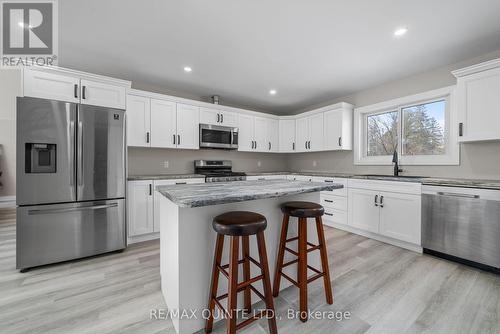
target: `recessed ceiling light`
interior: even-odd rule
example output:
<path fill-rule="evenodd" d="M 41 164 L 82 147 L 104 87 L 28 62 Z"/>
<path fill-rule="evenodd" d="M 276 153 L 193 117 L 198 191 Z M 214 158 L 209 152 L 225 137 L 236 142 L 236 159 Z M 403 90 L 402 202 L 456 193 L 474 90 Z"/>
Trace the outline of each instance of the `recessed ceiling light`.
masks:
<path fill-rule="evenodd" d="M 274 89 L 271 89 L 269 92 L 270 95 L 276 95 L 277 93 L 278 92 Z"/>
<path fill-rule="evenodd" d="M 404 27 L 403 28 L 399 28 L 394 31 L 394 36 L 399 37 L 405 35 L 408 31 L 408 29 Z"/>
<path fill-rule="evenodd" d="M 187 72 L 191 72 L 192 70 L 192 68 L 188 66 L 186 66 L 185 68 L 184 66 L 184 71 Z"/>

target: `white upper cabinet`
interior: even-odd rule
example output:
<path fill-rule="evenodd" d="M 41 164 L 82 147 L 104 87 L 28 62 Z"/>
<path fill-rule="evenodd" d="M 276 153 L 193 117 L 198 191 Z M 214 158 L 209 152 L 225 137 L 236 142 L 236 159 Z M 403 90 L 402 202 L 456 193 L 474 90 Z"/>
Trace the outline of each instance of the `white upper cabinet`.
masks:
<path fill-rule="evenodd" d="M 233 127 L 237 126 L 238 122 L 238 118 L 236 113 L 232 112 L 224 111 L 216 109 L 201 107 L 200 110 L 200 124 L 206 124 L 217 125 Z"/>
<path fill-rule="evenodd" d="M 295 152 L 295 131 L 296 123 L 295 119 L 279 119 L 279 152 L 284 152 L 286 153 L 291 152 Z"/>
<path fill-rule="evenodd" d="M 324 126 L 323 124 L 324 120 L 323 113 L 319 113 L 308 117 L 309 135 L 309 140 L 308 147 L 310 151 L 319 151 L 323 149 L 324 141 Z"/>
<path fill-rule="evenodd" d="M 200 120 L 199 112 L 199 108 L 200 107 L 177 103 L 177 133 L 176 144 L 177 148 L 188 149 L 199 149 L 199 126 Z"/>
<path fill-rule="evenodd" d="M 268 148 L 268 152 L 278 152 L 279 150 L 279 120 L 275 119 L 268 119 L 267 122 L 267 130 Z"/>
<path fill-rule="evenodd" d="M 34 70 L 28 67 L 24 69 L 24 76 L 23 80 L 24 84 L 24 95 L 26 96 L 70 102 L 75 103 L 79 103 L 79 91 L 80 79 L 76 77 L 53 73 Z"/>
<path fill-rule="evenodd" d="M 243 114 L 238 115 L 238 126 L 239 130 L 238 137 L 238 151 L 254 151 L 255 144 L 254 143 L 254 117 L 249 115 Z"/>
<path fill-rule="evenodd" d="M 131 95 L 127 95 L 127 108 L 126 112 L 127 124 L 127 146 L 148 147 L 151 145 L 150 138 L 151 133 L 150 128 L 151 121 L 150 120 L 151 115 L 150 110 L 150 99 L 146 97 Z"/>
<path fill-rule="evenodd" d="M 125 109 L 126 105 L 126 91 L 125 87 L 89 80 L 81 79 L 80 84 L 81 93 L 80 95 L 82 104 L 101 106 L 112 108 Z"/>
<path fill-rule="evenodd" d="M 176 114 L 176 103 L 171 101 L 155 99 L 151 99 L 151 147 L 166 148 L 175 148 L 177 143 L 176 124 L 177 119 Z"/>
<path fill-rule="evenodd" d="M 254 133 L 255 149 L 253 149 L 260 152 L 267 151 L 268 151 L 268 146 L 267 125 L 268 121 L 266 118 L 260 117 L 254 117 Z"/>
<path fill-rule="evenodd" d="M 346 108 L 339 108 L 324 112 L 324 150 L 352 150 L 352 144 L 353 138 L 352 131 L 353 123 L 352 125 L 353 113 L 352 109 Z"/>
<path fill-rule="evenodd" d="M 323 113 L 320 113 L 309 116 L 296 119 L 296 151 L 301 152 L 315 151 L 319 151 L 323 149 L 323 130 Z"/>
<path fill-rule="evenodd" d="M 452 72 L 457 78 L 458 121 L 459 141 L 465 142 L 472 141 L 500 140 L 500 59 L 490 61 Z"/>
<path fill-rule="evenodd" d="M 23 69 L 23 95 L 40 98 L 57 100 L 61 101 L 107 107 L 112 108 L 125 109 L 126 105 L 126 89 L 130 87 L 130 82 L 67 69 L 59 68 L 31 67 L 27 67 Z"/>

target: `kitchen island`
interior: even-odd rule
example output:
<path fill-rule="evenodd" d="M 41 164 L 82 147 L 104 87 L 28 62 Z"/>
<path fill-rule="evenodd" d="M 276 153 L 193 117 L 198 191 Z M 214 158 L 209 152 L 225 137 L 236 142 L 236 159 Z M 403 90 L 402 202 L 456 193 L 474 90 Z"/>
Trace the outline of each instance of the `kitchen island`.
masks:
<path fill-rule="evenodd" d="M 271 275 L 273 277 L 282 218 L 280 204 L 289 201 L 303 201 L 320 202 L 320 191 L 343 188 L 341 184 L 308 182 L 285 180 L 261 180 L 257 181 L 241 181 L 222 183 L 212 183 L 169 186 L 160 186 L 155 189 L 162 195 L 160 201 L 160 265 L 162 293 L 169 311 L 173 313 L 172 320 L 178 334 L 194 333 L 204 328 L 205 309 L 207 305 L 216 233 L 212 227 L 212 219 L 219 214 L 229 211 L 252 211 L 264 215 L 268 222 L 265 237 Z M 317 243 L 316 225 L 312 223 L 308 225 L 308 237 L 310 242 Z M 320 267 L 319 252 L 310 252 L 307 262 L 316 267 Z M 255 237 L 250 237 L 250 255 L 258 258 Z M 222 275 L 219 281 L 219 295 L 227 291 L 227 281 Z M 297 234 L 295 220 L 291 219 L 288 236 Z M 296 277 L 296 266 L 289 266 L 285 271 L 292 277 Z M 226 241 L 223 254 L 223 263 L 228 263 L 228 250 Z M 257 267 L 251 266 L 252 277 L 258 275 Z M 261 300 L 253 294 L 252 301 L 255 303 Z M 286 254 L 285 261 L 292 260 L 293 256 Z M 282 288 L 287 287 L 290 283 L 283 281 Z M 254 285 L 262 291 L 260 282 Z M 292 242 L 289 247 L 296 248 Z"/>

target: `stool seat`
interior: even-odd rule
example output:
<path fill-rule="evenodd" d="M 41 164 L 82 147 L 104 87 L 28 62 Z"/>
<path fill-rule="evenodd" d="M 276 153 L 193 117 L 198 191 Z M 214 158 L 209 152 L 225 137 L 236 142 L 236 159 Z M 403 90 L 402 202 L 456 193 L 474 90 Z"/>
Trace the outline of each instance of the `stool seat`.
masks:
<path fill-rule="evenodd" d="M 299 201 L 293 201 L 282 204 L 281 209 L 283 213 L 293 217 L 303 218 L 307 218 L 320 217 L 324 214 L 324 208 L 319 204 L 311 202 Z"/>
<path fill-rule="evenodd" d="M 232 211 L 216 216 L 213 220 L 213 228 L 217 233 L 230 236 L 247 236 L 256 234 L 265 230 L 267 226 L 267 221 L 264 216 L 254 212 L 242 211 Z"/>

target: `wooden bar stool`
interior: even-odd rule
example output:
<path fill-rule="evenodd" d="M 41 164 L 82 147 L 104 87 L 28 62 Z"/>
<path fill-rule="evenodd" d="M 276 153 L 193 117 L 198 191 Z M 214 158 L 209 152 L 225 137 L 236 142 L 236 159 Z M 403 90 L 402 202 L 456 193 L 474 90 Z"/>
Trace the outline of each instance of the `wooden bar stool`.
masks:
<path fill-rule="evenodd" d="M 274 278 L 273 296 L 277 298 L 280 288 L 280 279 L 283 277 L 299 288 L 300 312 L 300 318 L 303 322 L 307 321 L 308 302 L 307 299 L 307 284 L 323 276 L 326 299 L 327 304 L 332 304 L 333 300 L 326 247 L 322 219 L 324 212 L 324 208 L 317 203 L 296 201 L 284 203 L 280 208 L 284 214 L 277 260 L 276 270 Z M 318 237 L 318 246 L 307 241 L 307 218 L 315 218 Z M 318 249 L 321 257 L 322 271 L 319 270 L 307 264 L 307 254 Z M 290 216 L 298 218 L 298 236 L 287 239 L 287 235 Z M 297 281 L 283 273 L 283 268 L 298 262 Z M 294 260 L 283 264 L 285 251 L 287 251 L 298 257 Z M 298 251 L 294 251 L 286 246 L 287 242 L 295 241 L 298 240 Z M 309 278 L 307 272 L 308 268 L 316 274 Z"/>
<path fill-rule="evenodd" d="M 227 333 L 232 334 L 243 327 L 263 317 L 269 310 L 268 321 L 270 333 L 277 334 L 277 329 L 270 280 L 265 241 L 263 232 L 267 226 L 267 221 L 265 217 L 257 213 L 242 211 L 235 211 L 222 214 L 213 219 L 213 227 L 217 234 L 210 292 L 208 307 L 210 315 L 206 322 L 205 333 L 211 333 L 214 319 L 213 313 L 216 304 L 227 318 Z M 244 308 L 246 312 L 251 312 L 251 290 L 264 301 L 266 306 L 265 310 L 237 324 L 237 295 L 239 291 L 244 291 Z M 249 247 L 249 235 L 256 235 L 260 262 L 258 262 L 250 256 Z M 228 293 L 217 297 L 218 283 L 220 272 L 229 279 Z M 230 251 L 229 264 L 221 265 L 224 237 L 230 235 Z M 250 261 L 261 269 L 261 275 L 250 278 Z M 238 264 L 243 264 L 243 270 L 244 282 L 238 283 Z M 264 294 L 258 291 L 252 284 L 262 279 Z M 242 242 L 242 257 L 239 261 L 239 240 L 241 236 Z M 228 297 L 227 310 L 225 310 L 220 301 Z"/>

